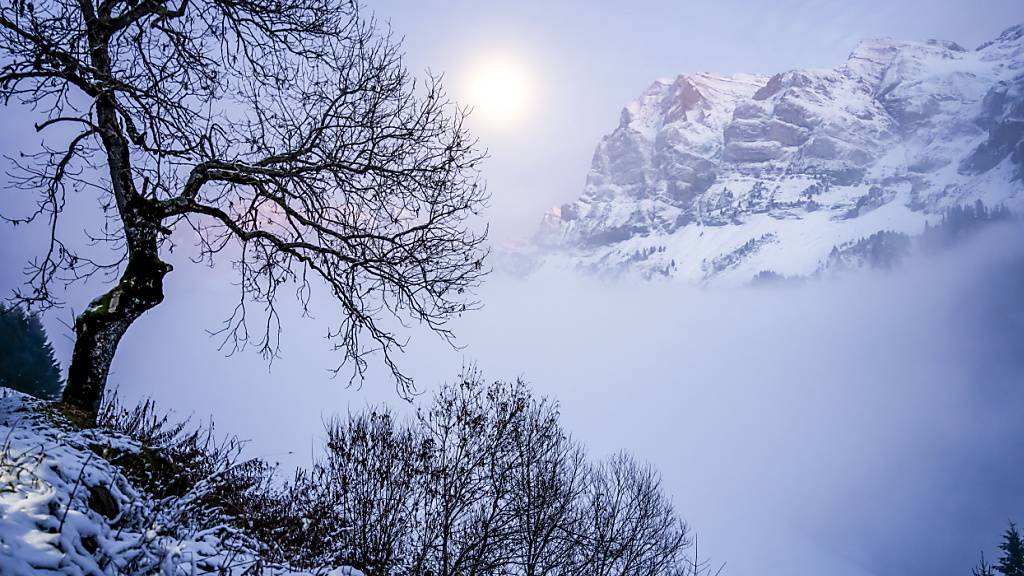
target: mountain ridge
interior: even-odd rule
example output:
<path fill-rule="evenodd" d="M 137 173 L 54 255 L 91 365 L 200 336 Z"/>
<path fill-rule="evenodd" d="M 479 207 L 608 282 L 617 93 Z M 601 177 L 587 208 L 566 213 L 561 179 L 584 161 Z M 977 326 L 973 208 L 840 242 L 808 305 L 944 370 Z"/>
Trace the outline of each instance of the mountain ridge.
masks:
<path fill-rule="evenodd" d="M 546 213 L 533 240 L 536 259 L 544 265 L 567 266 L 602 273 L 638 273 L 646 277 L 665 276 L 692 283 L 744 284 L 763 270 L 798 276 L 813 274 L 825 262 L 832 248 L 885 230 L 914 235 L 952 206 L 981 201 L 989 206 L 1004 205 L 1017 212 L 1024 207 L 1024 25 L 1016 25 L 973 50 L 945 40 L 906 41 L 887 38 L 862 40 L 841 65 L 826 69 L 795 69 L 771 75 L 693 73 L 656 81 L 622 109 L 618 126 L 598 143 L 581 197 Z M 724 269 L 712 264 L 727 258 L 733 263 Z"/>

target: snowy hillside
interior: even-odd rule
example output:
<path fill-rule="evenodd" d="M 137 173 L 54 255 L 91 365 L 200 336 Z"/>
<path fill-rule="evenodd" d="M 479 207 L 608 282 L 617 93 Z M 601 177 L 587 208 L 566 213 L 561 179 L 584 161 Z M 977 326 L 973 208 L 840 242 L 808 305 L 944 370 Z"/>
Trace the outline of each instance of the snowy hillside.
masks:
<path fill-rule="evenodd" d="M 861 42 L 843 65 L 827 70 L 794 70 L 770 76 L 688 74 L 657 82 L 623 109 L 618 127 L 598 144 L 582 196 L 546 214 L 534 241 L 537 256 L 512 262 L 517 266 L 568 266 L 603 273 L 634 272 L 646 277 L 666 276 L 693 283 L 743 284 L 763 270 L 791 276 L 811 275 L 825 263 L 832 249 L 886 230 L 915 235 L 949 207 L 981 201 L 990 206 L 1003 204 L 1015 212 L 1024 207 L 1024 26 L 1016 26 L 972 51 L 946 40 L 917 42 L 882 39 Z"/>
<path fill-rule="evenodd" d="M 0 388 L 0 437 L 4 438 L 0 455 L 0 573 L 5 576 L 131 574 L 153 574 L 191 576 L 199 574 L 259 574 L 283 576 L 307 574 L 272 565 L 261 559 L 259 542 L 229 523 L 221 522 L 203 506 L 203 493 L 210 483 L 202 483 L 179 497 L 155 497 L 128 480 L 124 462 L 146 458 L 149 449 L 122 435 L 96 429 L 81 431 L 63 423 L 47 404 L 6 388 Z M 352 568 L 338 568 L 330 576 L 361 576 Z M 204 519 L 197 521 L 193 517 L 198 510 Z"/>

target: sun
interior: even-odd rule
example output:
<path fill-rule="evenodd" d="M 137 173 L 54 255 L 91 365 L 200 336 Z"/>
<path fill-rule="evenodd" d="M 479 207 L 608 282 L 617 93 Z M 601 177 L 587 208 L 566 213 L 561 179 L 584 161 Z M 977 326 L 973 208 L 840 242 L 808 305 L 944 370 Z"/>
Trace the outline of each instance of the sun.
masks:
<path fill-rule="evenodd" d="M 471 65 L 468 75 L 467 103 L 472 109 L 472 117 L 492 127 L 509 128 L 522 124 L 530 115 L 534 97 L 534 83 L 528 70 L 521 60 L 506 54 L 488 54 L 479 58 Z"/>

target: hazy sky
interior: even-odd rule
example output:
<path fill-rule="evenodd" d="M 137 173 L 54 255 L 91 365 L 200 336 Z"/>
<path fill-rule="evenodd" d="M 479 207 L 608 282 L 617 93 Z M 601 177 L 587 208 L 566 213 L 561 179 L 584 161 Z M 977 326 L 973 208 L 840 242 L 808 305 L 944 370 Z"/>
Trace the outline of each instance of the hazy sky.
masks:
<path fill-rule="evenodd" d="M 745 72 L 769 74 L 794 68 L 831 67 L 841 64 L 860 39 L 882 36 L 910 39 L 952 39 L 971 49 L 1013 24 L 1024 22 L 1024 8 L 1019 0 L 777 0 L 769 1 L 709 0 L 559 1 L 381 0 L 367 5 L 382 19 L 390 21 L 397 35 L 403 36 L 411 69 L 444 71 L 453 96 L 464 102 L 471 99 L 468 89 L 476 63 L 500 54 L 518 60 L 534 82 L 535 106 L 527 119 L 515 128 L 493 129 L 479 121 L 474 128 L 493 156 L 486 169 L 494 201 L 490 215 L 496 241 L 528 235 L 546 209 L 574 198 L 580 194 L 596 142 L 616 126 L 622 106 L 658 78 L 685 72 Z"/>
<path fill-rule="evenodd" d="M 1016 298 L 1024 291 L 1024 237 L 1004 234 L 964 248 L 962 253 L 899 273 L 781 291 L 707 292 L 663 284 L 610 285 L 566 276 L 516 280 L 495 276 L 481 294 L 486 308 L 456 325 L 464 351 L 452 351 L 430 336 L 416 337 L 406 365 L 425 391 L 458 373 L 461 363 L 475 361 L 492 378 L 526 377 L 541 392 L 562 400 L 566 425 L 598 455 L 624 448 L 651 460 L 663 471 L 678 508 L 700 534 L 703 549 L 729 564 L 725 575 L 966 575 L 980 547 L 991 546 L 1009 515 L 1024 521 L 1022 400 L 1024 317 Z M 838 66 L 862 37 L 951 38 L 971 48 L 1024 18 L 1021 1 L 689 1 L 667 2 L 386 0 L 369 5 L 403 37 L 411 69 L 445 72 L 454 97 L 466 101 L 474 69 L 498 56 L 515 60 L 531 80 L 534 106 L 521 124 L 499 127 L 480 121 L 473 125 L 493 156 L 484 170 L 494 197 L 489 215 L 497 241 L 529 235 L 543 211 L 580 193 L 597 139 L 615 127 L 622 105 L 659 77 L 690 71 L 770 73 L 790 68 Z M 356 392 L 326 377 L 333 360 L 322 338 L 324 323 L 285 316 L 284 356 L 271 370 L 253 353 L 225 359 L 203 333 L 229 310 L 235 294 L 228 265 L 211 273 L 175 253 L 165 302 L 131 328 L 116 358 L 111 380 L 129 402 L 150 394 L 163 406 L 218 419 L 220 429 L 253 438 L 253 453 L 290 464 L 307 462 L 319 439 L 322 419 L 369 402 L 397 402 L 390 383 L 378 378 Z M 0 229 L 0 289 L 15 287 L 24 261 L 42 249 L 40 231 Z M 0 152 L 10 155 L 35 142 L 30 115 L 3 110 Z M 71 349 L 64 321 L 100 290 L 96 285 L 71 294 L 71 308 L 46 319 L 63 361 Z M 67 215 L 71 232 L 95 223 L 95 203 L 73 199 Z M 6 189 L 4 208 L 25 192 Z"/>

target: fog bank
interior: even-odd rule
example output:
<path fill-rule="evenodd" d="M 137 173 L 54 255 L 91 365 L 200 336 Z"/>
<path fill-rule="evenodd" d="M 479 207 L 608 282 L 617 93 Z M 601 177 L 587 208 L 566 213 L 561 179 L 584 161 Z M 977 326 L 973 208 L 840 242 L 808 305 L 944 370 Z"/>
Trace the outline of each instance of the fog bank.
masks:
<path fill-rule="evenodd" d="M 474 361 L 490 379 L 526 378 L 537 392 L 560 400 L 565 426 L 598 457 L 625 448 L 659 467 L 680 511 L 698 533 L 703 553 L 728 563 L 725 574 L 911 575 L 968 573 L 983 546 L 990 555 L 1008 517 L 1024 521 L 1024 309 L 1024 230 L 995 229 L 950 253 L 915 261 L 896 273 L 866 273 L 786 287 L 710 291 L 666 283 L 606 282 L 565 273 L 544 273 L 524 279 L 493 276 L 480 295 L 486 307 L 454 325 L 464 350 L 453 350 L 431 335 L 415 336 L 404 364 L 425 393 L 457 374 L 462 364 Z M 327 327 L 319 320 L 286 320 L 283 355 L 271 368 L 252 353 L 225 359 L 203 332 L 228 310 L 234 294 L 223 271 L 211 276 L 202 268 L 179 267 L 168 279 L 168 300 L 131 329 L 118 353 L 112 380 L 129 401 L 151 394 L 161 406 L 216 419 L 219 429 L 252 438 L 251 453 L 291 466 L 308 462 L 320 441 L 322 421 L 333 414 L 375 402 L 402 403 L 382 375 L 355 391 L 325 373 L 335 360 L 322 339 Z"/>

